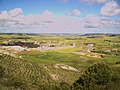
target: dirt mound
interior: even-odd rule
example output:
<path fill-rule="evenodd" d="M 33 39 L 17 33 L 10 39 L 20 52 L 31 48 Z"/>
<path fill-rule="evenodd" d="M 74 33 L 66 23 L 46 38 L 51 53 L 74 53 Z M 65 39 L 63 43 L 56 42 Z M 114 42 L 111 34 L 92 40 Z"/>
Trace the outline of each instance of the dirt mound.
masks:
<path fill-rule="evenodd" d="M 65 64 L 57 64 L 53 67 L 58 68 L 60 68 L 66 70 L 78 72 L 80 72 L 75 68 Z"/>

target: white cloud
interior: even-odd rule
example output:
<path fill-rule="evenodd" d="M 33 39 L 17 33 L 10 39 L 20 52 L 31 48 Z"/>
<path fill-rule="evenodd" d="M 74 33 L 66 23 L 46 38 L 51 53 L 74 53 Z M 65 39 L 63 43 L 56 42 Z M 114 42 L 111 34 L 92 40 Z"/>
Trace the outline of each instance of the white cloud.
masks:
<path fill-rule="evenodd" d="M 55 17 L 53 13 L 51 11 L 45 10 L 42 14 L 41 16 L 40 16 L 43 21 L 47 20 L 48 21 L 54 18 Z"/>
<path fill-rule="evenodd" d="M 105 3 L 109 0 L 96 0 L 96 2 L 101 3 Z"/>
<path fill-rule="evenodd" d="M 88 15 L 84 18 L 86 19 L 84 20 L 86 24 L 86 26 L 96 27 L 100 27 L 101 25 L 101 19 L 95 15 Z"/>
<path fill-rule="evenodd" d="M 12 18 L 11 19 L 18 22 L 22 24 L 26 24 L 34 26 L 32 25 L 36 24 L 43 22 L 47 21 L 46 22 L 48 21 L 52 21 L 54 17 L 54 14 L 51 12 L 47 10 L 46 10 L 41 14 L 43 15 L 31 15 L 23 16 L 25 15 L 20 15 L 16 17 Z"/>
<path fill-rule="evenodd" d="M 42 15 L 44 16 L 51 17 L 55 15 L 51 12 L 47 10 L 45 10 Z"/>
<path fill-rule="evenodd" d="M 62 3 L 66 3 L 70 0 L 57 0 Z"/>
<path fill-rule="evenodd" d="M 105 3 L 110 0 L 78 0 L 82 2 L 93 3 Z"/>
<path fill-rule="evenodd" d="M 117 3 L 116 1 L 111 1 L 113 2 L 109 2 L 107 3 L 102 7 L 100 13 L 101 11 L 101 15 L 108 16 L 114 16 L 120 14 L 120 7 Z"/>
<path fill-rule="evenodd" d="M 13 17 L 17 16 L 23 13 L 23 10 L 20 8 L 16 8 L 14 9 L 9 11 L 8 14 Z"/>
<path fill-rule="evenodd" d="M 69 14 L 67 15 L 79 17 L 80 15 L 80 10 L 79 9 L 75 9 L 73 10 L 67 13 Z"/>
<path fill-rule="evenodd" d="M 9 15 L 8 15 L 7 11 L 1 11 L 0 16 L 0 20 L 3 19 L 9 19 Z"/>
<path fill-rule="evenodd" d="M 91 29 L 91 31 L 101 28 L 107 28 L 106 27 L 110 28 L 114 28 L 119 27 L 120 29 L 120 20 L 112 20 L 108 18 L 105 17 L 105 18 L 93 15 L 86 15 L 88 16 L 82 18 L 77 18 L 71 17 L 74 16 L 80 16 L 80 14 L 79 10 L 75 9 L 77 10 L 73 10 L 72 13 L 74 12 L 74 14 L 72 14 L 72 16 L 53 16 L 55 15 L 51 12 L 47 10 L 46 10 L 40 15 L 26 15 L 28 16 L 20 15 L 14 16 L 14 17 L 7 13 L 10 11 L 1 11 L 0 16 L 0 33 L 1 31 L 10 32 L 19 32 L 23 33 L 28 32 L 26 33 L 35 32 L 39 32 L 37 33 L 44 32 L 62 32 L 60 33 L 69 32 L 84 32 L 90 29 Z M 103 29 L 99 29 L 101 30 Z"/>

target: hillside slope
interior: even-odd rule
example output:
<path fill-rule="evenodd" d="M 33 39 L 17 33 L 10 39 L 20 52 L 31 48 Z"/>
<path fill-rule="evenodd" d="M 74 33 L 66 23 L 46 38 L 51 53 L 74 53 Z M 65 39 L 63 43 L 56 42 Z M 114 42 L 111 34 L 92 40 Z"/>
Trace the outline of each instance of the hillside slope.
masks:
<path fill-rule="evenodd" d="M 1 81 L 3 80 L 3 82 L 4 82 L 6 86 L 13 86 L 8 84 L 10 83 L 6 82 L 11 80 L 8 80 L 11 78 L 15 78 L 19 80 L 27 82 L 27 83 L 29 86 L 30 87 L 37 85 L 37 86 L 40 85 L 48 85 L 53 82 L 52 81 L 52 80 L 48 73 L 46 71 L 46 69 L 45 69 L 41 66 L 39 64 L 35 63 L 20 59 L 12 57 L 12 56 L 6 54 L 2 54 L 1 52 L 0 57 L 0 68 L 1 66 L 4 70 L 4 75 L 0 77 L 2 78 Z M 0 73 L 2 73 L 1 71 Z M 12 80 L 14 79 L 10 79 Z"/>

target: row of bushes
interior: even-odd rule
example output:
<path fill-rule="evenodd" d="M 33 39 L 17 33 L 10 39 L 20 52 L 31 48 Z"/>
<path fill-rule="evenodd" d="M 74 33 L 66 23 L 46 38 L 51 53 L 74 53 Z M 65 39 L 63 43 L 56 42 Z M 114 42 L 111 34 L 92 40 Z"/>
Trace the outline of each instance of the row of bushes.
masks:
<path fill-rule="evenodd" d="M 6 44 L 0 44 L 3 46 L 18 46 L 31 48 L 36 48 L 40 46 L 41 45 L 36 44 L 33 42 L 20 42 L 22 41 L 15 42 L 11 42 L 13 41 L 9 42 Z"/>

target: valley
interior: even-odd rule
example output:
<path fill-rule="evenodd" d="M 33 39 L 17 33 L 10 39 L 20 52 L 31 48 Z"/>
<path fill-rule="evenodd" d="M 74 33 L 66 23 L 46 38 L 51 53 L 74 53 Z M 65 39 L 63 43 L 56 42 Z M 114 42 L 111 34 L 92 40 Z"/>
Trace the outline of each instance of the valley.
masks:
<path fill-rule="evenodd" d="M 61 87 L 65 87 L 64 86 L 69 89 L 59 89 L 62 90 L 69 90 L 74 82 L 76 80 L 82 75 L 84 71 L 92 65 L 96 63 L 105 63 L 110 66 L 114 73 L 114 74 L 119 76 L 120 72 L 120 35 L 114 34 L 116 35 L 108 34 L 94 34 L 78 35 L 70 34 L 66 35 L 56 34 L 38 34 L 34 35 L 28 34 L 0 34 L 0 67 L 4 68 L 4 74 L 0 82 L 1 87 L 0 89 L 8 88 L 14 90 L 16 90 L 16 87 L 12 84 L 8 83 L 11 81 L 12 82 L 21 81 L 17 88 L 23 89 L 21 90 L 48 90 L 48 88 L 52 90 L 60 90 L 57 88 Z M 19 86 L 22 84 L 24 86 Z"/>

